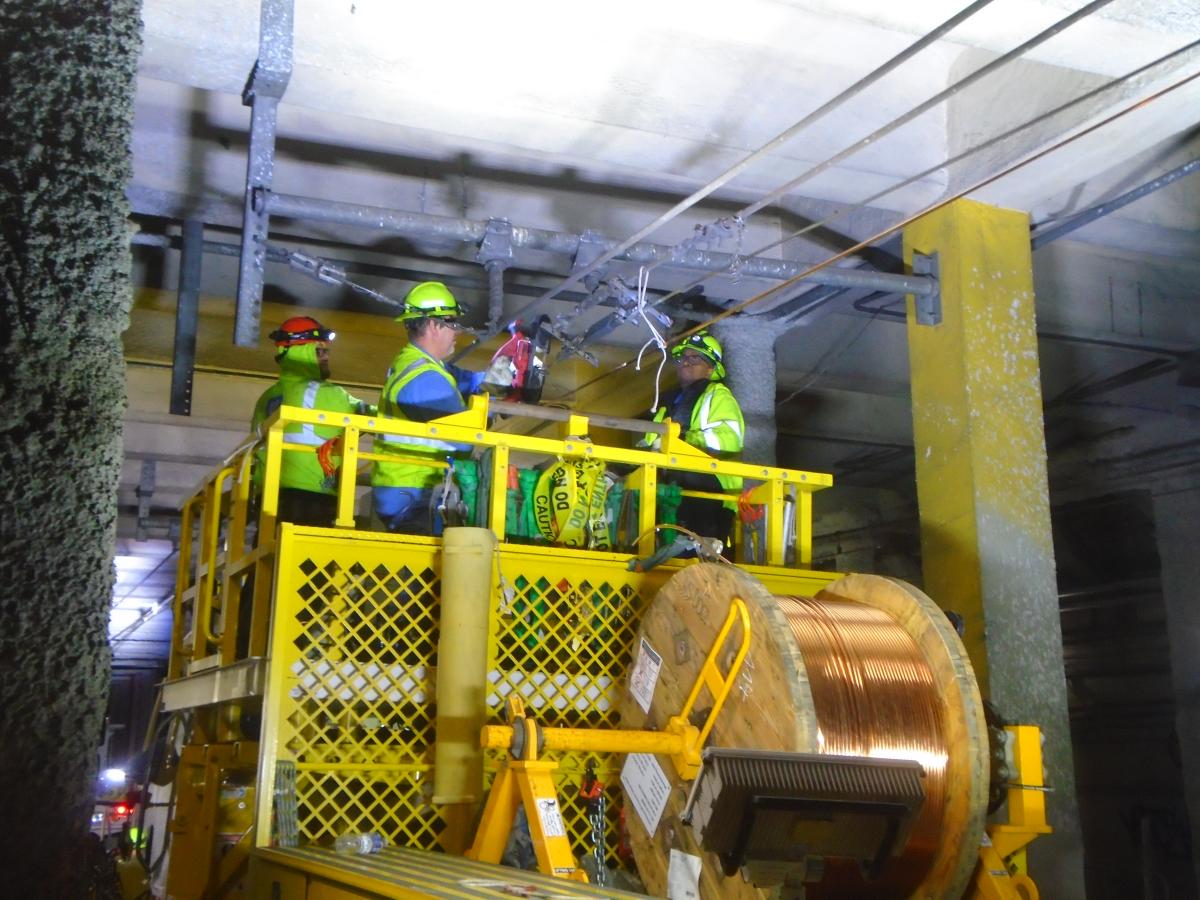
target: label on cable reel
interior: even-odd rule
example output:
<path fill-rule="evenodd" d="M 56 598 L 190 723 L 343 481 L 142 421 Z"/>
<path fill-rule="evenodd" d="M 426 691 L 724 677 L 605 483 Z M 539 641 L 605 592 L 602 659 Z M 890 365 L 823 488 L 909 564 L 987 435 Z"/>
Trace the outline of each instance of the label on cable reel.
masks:
<path fill-rule="evenodd" d="M 702 861 L 700 857 L 677 850 L 670 849 L 667 879 L 667 900 L 699 900 L 700 895 L 698 885 L 702 867 Z"/>
<path fill-rule="evenodd" d="M 630 675 L 629 689 L 631 694 L 645 713 L 649 713 L 663 659 L 643 637 L 640 641 L 636 660 Z"/>
<path fill-rule="evenodd" d="M 654 835 L 670 794 L 671 784 L 657 760 L 653 754 L 629 753 L 621 771 L 621 782 L 627 796 L 648 834 Z"/>

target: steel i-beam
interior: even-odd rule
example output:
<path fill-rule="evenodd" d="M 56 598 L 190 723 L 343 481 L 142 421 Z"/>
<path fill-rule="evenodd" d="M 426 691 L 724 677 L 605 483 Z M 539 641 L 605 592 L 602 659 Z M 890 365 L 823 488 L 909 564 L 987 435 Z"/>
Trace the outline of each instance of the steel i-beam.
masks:
<path fill-rule="evenodd" d="M 186 219 L 183 228 L 176 314 L 170 400 L 170 413 L 174 415 L 190 415 L 191 407 L 198 320 L 198 303 L 203 251 L 203 223 L 196 219 Z"/>

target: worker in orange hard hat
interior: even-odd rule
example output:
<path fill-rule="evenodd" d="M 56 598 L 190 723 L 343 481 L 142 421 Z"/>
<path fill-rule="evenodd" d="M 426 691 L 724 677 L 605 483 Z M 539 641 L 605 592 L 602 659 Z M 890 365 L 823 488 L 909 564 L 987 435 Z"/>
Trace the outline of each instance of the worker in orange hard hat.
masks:
<path fill-rule="evenodd" d="M 276 346 L 275 359 L 281 369 L 279 379 L 264 392 L 257 401 L 251 423 L 253 432 L 264 438 L 263 425 L 282 405 L 335 412 L 374 414 L 374 408 L 352 396 L 341 387 L 330 382 L 329 348 L 336 335 L 311 316 L 297 316 L 288 319 L 270 335 Z M 340 428 L 291 422 L 284 428 L 285 443 L 312 448 L 312 452 L 286 452 L 282 456 L 278 513 L 279 520 L 307 525 L 332 526 L 336 515 L 336 483 L 322 465 L 316 450 L 327 441 L 340 435 Z M 261 484 L 266 452 L 261 450 L 256 467 L 256 483 Z"/>

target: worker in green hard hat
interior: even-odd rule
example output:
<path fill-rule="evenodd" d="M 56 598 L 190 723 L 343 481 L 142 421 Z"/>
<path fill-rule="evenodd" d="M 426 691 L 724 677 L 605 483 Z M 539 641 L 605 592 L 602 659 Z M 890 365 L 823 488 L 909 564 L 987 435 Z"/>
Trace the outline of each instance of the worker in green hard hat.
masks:
<path fill-rule="evenodd" d="M 395 320 L 404 323 L 409 342 L 392 361 L 379 402 L 379 416 L 422 423 L 466 409 L 465 397 L 478 391 L 486 373 L 466 370 L 445 362 L 454 352 L 464 308 L 442 282 L 431 281 L 418 284 L 406 295 L 404 312 Z M 432 489 L 443 477 L 443 469 L 397 458 L 375 462 L 371 478 L 376 513 L 389 530 L 410 533 L 429 533 Z M 426 459 L 433 462 L 467 451 L 469 447 L 431 439 L 393 435 L 377 435 L 374 449 L 379 455 Z"/>
<path fill-rule="evenodd" d="M 744 446 L 745 424 L 739 404 L 723 380 L 726 374 L 723 349 L 718 339 L 705 329 L 685 337 L 671 348 L 671 355 L 677 371 L 678 389 L 668 394 L 656 412 L 654 422 L 661 422 L 668 418 L 681 426 L 683 439 L 691 445 L 724 459 L 738 459 Z M 677 514 L 678 524 L 703 536 L 729 542 L 731 533 L 736 498 L 726 502 L 683 496 Z M 742 478 L 735 476 L 661 470 L 660 482 L 678 484 L 682 489 L 719 493 L 734 493 L 741 490 Z M 641 445 L 657 449 L 661 441 L 657 434 L 647 434 Z"/>

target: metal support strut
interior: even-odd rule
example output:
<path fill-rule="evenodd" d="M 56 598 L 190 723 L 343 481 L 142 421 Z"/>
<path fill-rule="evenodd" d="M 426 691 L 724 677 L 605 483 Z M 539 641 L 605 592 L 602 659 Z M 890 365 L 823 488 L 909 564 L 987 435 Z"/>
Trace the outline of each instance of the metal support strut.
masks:
<path fill-rule="evenodd" d="M 512 225 L 505 219 L 492 219 L 487 222 L 486 230 L 477 255 L 478 261 L 484 265 L 488 278 L 488 316 L 486 326 L 486 335 L 491 336 L 499 333 L 504 312 L 504 282 L 503 273 L 513 260 Z"/>
<path fill-rule="evenodd" d="M 173 415 L 190 415 L 193 385 L 198 319 L 198 304 L 203 252 L 203 222 L 190 217 L 183 223 L 183 228 L 176 314 L 169 413 Z"/>
<path fill-rule="evenodd" d="M 243 93 L 243 104 L 251 107 L 251 121 L 237 294 L 234 343 L 243 347 L 256 347 L 259 339 L 263 277 L 270 217 L 267 201 L 273 178 L 278 103 L 287 89 L 293 66 L 293 0 L 262 0 L 258 56 Z"/>

